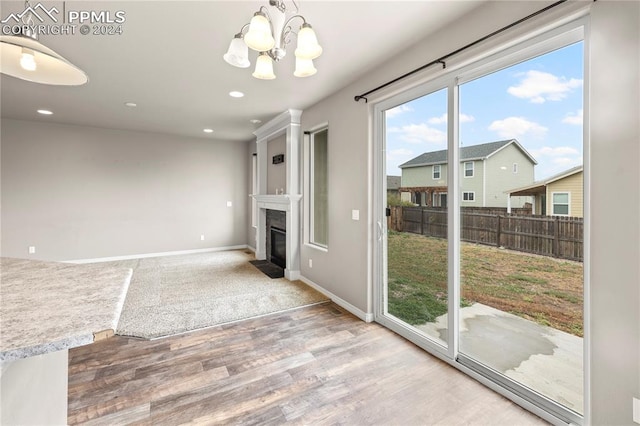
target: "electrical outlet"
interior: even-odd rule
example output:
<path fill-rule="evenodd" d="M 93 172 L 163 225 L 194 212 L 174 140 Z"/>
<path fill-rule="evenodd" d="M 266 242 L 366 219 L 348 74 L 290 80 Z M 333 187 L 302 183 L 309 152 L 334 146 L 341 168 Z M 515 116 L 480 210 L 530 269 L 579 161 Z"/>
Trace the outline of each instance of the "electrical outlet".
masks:
<path fill-rule="evenodd" d="M 29 246 L 28 250 L 29 254 L 34 254 L 36 253 L 36 249 L 35 246 Z"/>
<path fill-rule="evenodd" d="M 205 240 L 205 236 L 203 233 L 200 237 L 200 240 L 203 241 Z"/>
<path fill-rule="evenodd" d="M 640 399 L 634 397 L 633 400 L 633 421 L 639 424 L 640 424 Z"/>
<path fill-rule="evenodd" d="M 313 266 L 313 264 L 312 259 L 309 259 L 309 268 L 312 268 Z"/>
<path fill-rule="evenodd" d="M 352 210 L 352 220 L 357 221 L 359 220 L 359 210 Z"/>

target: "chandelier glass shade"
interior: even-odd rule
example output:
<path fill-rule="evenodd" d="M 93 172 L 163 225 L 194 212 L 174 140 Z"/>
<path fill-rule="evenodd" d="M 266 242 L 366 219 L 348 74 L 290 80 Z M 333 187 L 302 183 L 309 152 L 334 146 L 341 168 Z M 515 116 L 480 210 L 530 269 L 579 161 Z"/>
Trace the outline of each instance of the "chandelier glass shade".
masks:
<path fill-rule="evenodd" d="M 248 68 L 250 64 L 248 48 L 255 51 L 259 52 L 253 76 L 260 79 L 275 79 L 276 77 L 273 71 L 273 63 L 279 61 L 286 56 L 286 48 L 294 34 L 297 38 L 297 44 L 294 54 L 296 59 L 295 77 L 305 77 L 313 75 L 317 72 L 312 60 L 318 58 L 322 53 L 322 48 L 319 44 L 313 28 L 308 24 L 303 16 L 298 14 L 297 5 L 293 2 L 296 9 L 291 16 L 287 16 L 287 10 L 283 0 L 269 0 L 270 9 L 263 5 L 254 15 L 248 24 L 245 24 L 232 40 L 227 51 L 223 56 L 224 60 L 231 65 L 241 68 Z M 295 33 L 291 23 L 297 20 L 302 22 Z"/>
<path fill-rule="evenodd" d="M 261 52 L 258 57 L 256 61 L 256 65 L 255 70 L 252 74 L 255 78 L 266 80 L 271 80 L 276 78 L 273 69 L 273 59 L 264 52 Z"/>

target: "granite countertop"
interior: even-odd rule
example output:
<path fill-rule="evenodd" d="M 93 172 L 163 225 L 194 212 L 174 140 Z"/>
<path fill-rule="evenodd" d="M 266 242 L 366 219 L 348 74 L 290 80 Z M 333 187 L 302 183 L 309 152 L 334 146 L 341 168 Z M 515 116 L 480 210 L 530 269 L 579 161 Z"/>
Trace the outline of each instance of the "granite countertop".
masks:
<path fill-rule="evenodd" d="M 0 258 L 0 361 L 8 361 L 89 344 L 94 341 L 94 333 L 116 328 L 132 275 L 132 269 L 122 268 L 100 264 L 86 264 L 82 265 L 11 258 Z"/>

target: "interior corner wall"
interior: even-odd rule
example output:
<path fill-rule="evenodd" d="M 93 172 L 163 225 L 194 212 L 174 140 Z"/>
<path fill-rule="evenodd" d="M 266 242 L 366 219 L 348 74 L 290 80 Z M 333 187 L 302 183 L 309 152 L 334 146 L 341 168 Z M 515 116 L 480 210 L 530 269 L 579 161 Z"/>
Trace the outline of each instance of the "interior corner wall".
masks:
<path fill-rule="evenodd" d="M 640 398 L 640 174 L 638 166 L 640 160 L 640 1 L 604 1 L 594 2 L 591 10 L 589 119 L 591 170 L 590 180 L 591 236 L 590 288 L 591 294 L 589 339 L 591 388 L 591 425 L 632 425 L 632 397 Z"/>
<path fill-rule="evenodd" d="M 73 260 L 237 246 L 244 246 L 247 240 L 248 182 L 247 143 L 222 141 L 137 132 L 7 119 L 1 121 L 1 204 L 2 256 L 51 260 Z M 28 246 L 36 247 L 36 254 L 28 254 Z"/>

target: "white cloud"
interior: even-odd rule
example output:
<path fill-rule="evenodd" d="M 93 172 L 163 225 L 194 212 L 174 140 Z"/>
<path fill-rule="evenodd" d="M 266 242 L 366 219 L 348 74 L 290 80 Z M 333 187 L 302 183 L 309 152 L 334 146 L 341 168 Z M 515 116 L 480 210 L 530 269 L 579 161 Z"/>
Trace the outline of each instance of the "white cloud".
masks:
<path fill-rule="evenodd" d="M 540 124 L 530 121 L 522 117 L 509 117 L 502 120 L 493 121 L 490 125 L 488 129 L 497 132 L 501 137 L 508 138 L 517 138 L 521 136 L 530 134 L 536 137 L 543 137 L 546 133 L 548 129 Z"/>
<path fill-rule="evenodd" d="M 405 104 L 386 110 L 386 114 L 385 112 L 387 118 L 392 118 L 404 113 L 413 111 L 413 109 L 409 106 Z"/>
<path fill-rule="evenodd" d="M 428 121 L 429 124 L 445 124 L 447 121 L 447 113 L 445 113 L 440 116 L 430 118 Z M 459 122 L 462 123 L 471 122 L 475 120 L 476 119 L 472 116 L 461 113 L 459 117 Z"/>
<path fill-rule="evenodd" d="M 536 170 L 536 179 L 543 179 L 559 173 L 583 163 L 582 155 L 578 149 L 567 146 L 563 146 L 553 147 L 545 146 L 541 148 L 530 150 L 531 155 L 540 163 Z"/>
<path fill-rule="evenodd" d="M 440 130 L 430 127 L 425 122 L 420 124 L 412 124 L 400 127 L 393 127 L 388 129 L 389 132 L 398 133 L 403 141 L 414 144 L 427 143 L 435 144 L 440 143 L 446 143 L 447 138 L 447 134 Z"/>
<path fill-rule="evenodd" d="M 438 117 L 432 117 L 428 119 L 428 123 L 431 124 L 445 124 L 447 121 L 447 113 L 445 113 Z"/>
<path fill-rule="evenodd" d="M 570 113 L 565 116 L 562 121 L 564 123 L 574 125 L 582 125 L 583 123 L 583 109 L 579 109 L 576 113 Z"/>
<path fill-rule="evenodd" d="M 388 155 L 394 157 L 403 157 L 412 156 L 414 152 L 410 150 L 405 148 L 398 148 L 400 149 L 396 149 L 389 151 L 388 150 Z"/>
<path fill-rule="evenodd" d="M 546 101 L 559 101 L 565 98 L 569 92 L 576 88 L 581 87 L 583 83 L 582 79 L 559 77 L 549 73 L 533 70 L 524 73 L 524 77 L 519 84 L 508 88 L 508 93 L 519 98 L 528 99 L 533 103 L 543 103 Z"/>
<path fill-rule="evenodd" d="M 546 146 L 539 149 L 531 150 L 532 155 L 536 156 L 555 157 L 563 157 L 572 155 L 576 156 L 580 154 L 578 150 L 572 147 L 565 146 L 555 147 L 550 147 Z"/>

